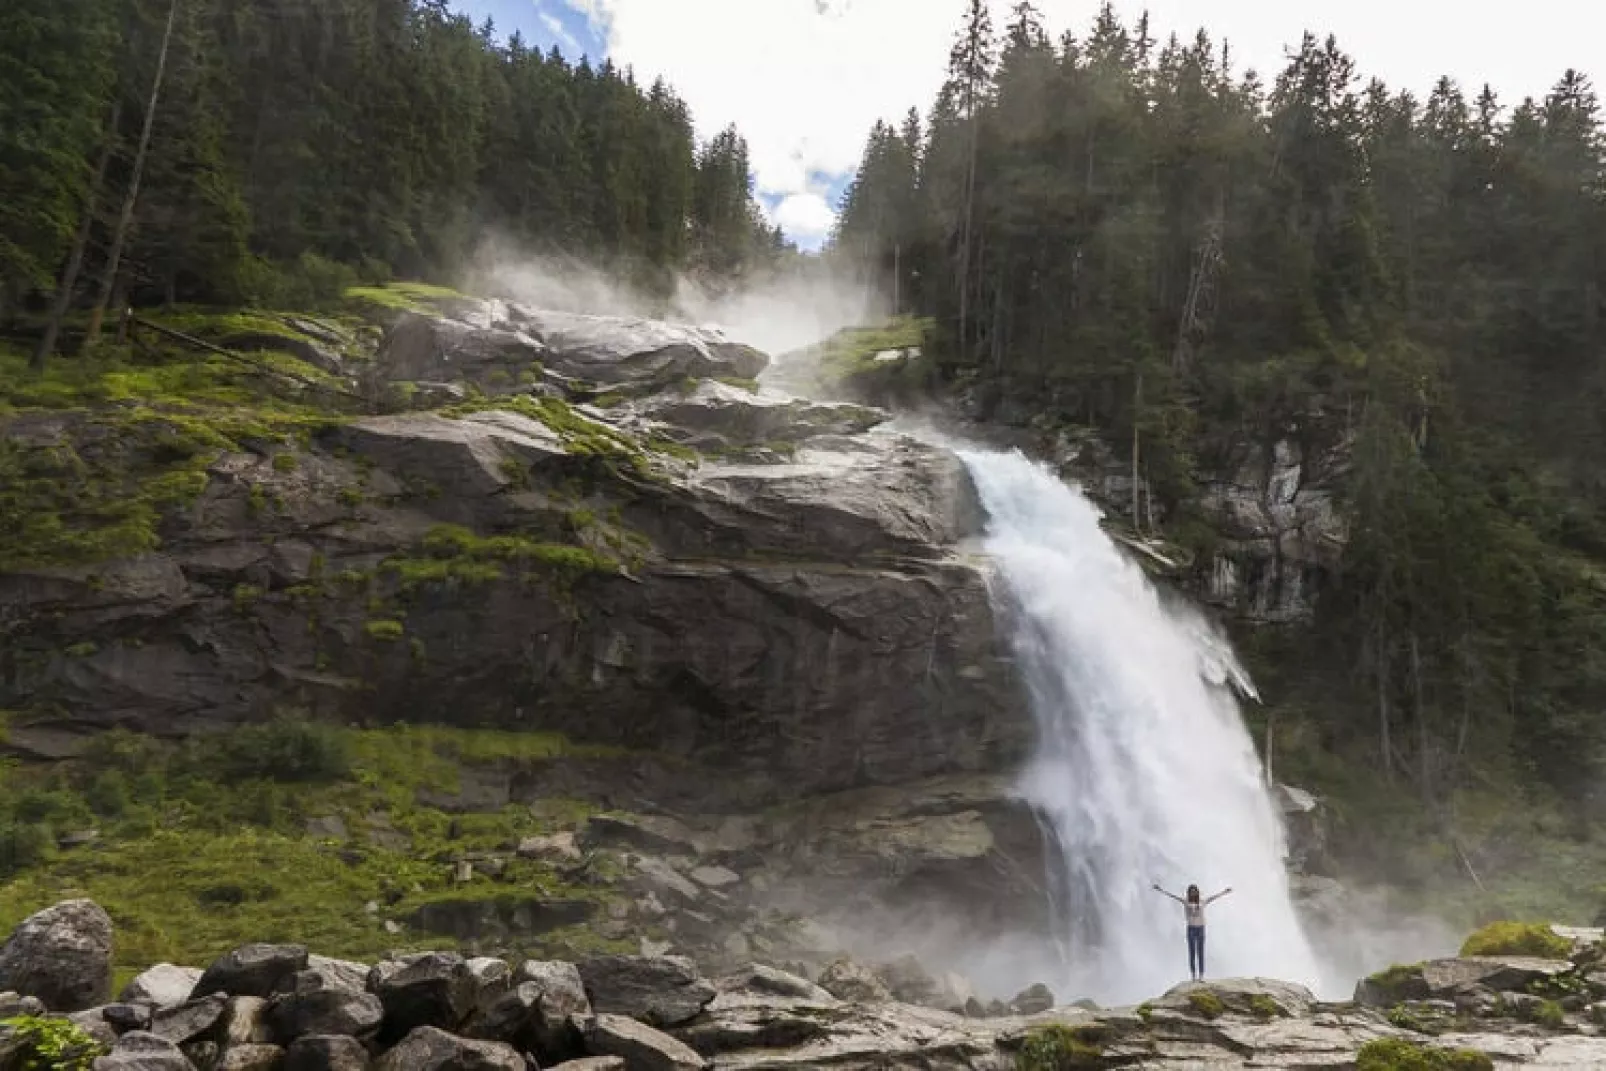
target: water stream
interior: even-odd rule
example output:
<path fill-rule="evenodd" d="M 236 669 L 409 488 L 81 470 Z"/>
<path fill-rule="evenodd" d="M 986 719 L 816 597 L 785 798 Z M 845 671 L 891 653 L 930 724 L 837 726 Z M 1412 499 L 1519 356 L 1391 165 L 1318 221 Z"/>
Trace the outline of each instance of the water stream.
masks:
<path fill-rule="evenodd" d="M 1136 1003 L 1188 979 L 1182 908 L 1150 888 L 1156 882 L 1179 895 L 1192 882 L 1208 896 L 1230 885 L 1235 892 L 1208 908 L 1207 968 L 1209 977 L 1266 976 L 1318 986 L 1318 966 L 1293 910 L 1284 865 L 1282 827 L 1231 686 L 1249 687 L 1228 645 L 1192 611 L 1170 604 L 1100 528 L 1100 513 L 1084 496 L 1019 454 L 960 450 L 989 515 L 987 547 L 998 567 L 1011 642 L 1029 689 L 1040 742 L 1020 787 L 1059 850 L 1049 878 L 1059 930 L 1054 936 L 1068 991 L 1107 1003 Z"/>

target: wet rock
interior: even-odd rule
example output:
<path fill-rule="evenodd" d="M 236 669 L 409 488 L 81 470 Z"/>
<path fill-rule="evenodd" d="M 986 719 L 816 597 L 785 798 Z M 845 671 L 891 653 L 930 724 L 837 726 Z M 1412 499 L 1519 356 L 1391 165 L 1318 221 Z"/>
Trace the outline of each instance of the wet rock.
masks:
<path fill-rule="evenodd" d="M 621 1057 L 628 1067 L 642 1071 L 699 1071 L 706 1066 L 703 1057 L 683 1043 L 636 1020 L 620 1015 L 604 1013 L 596 1016 L 585 1024 L 584 1033 L 588 1050 L 596 1055 Z"/>
<path fill-rule="evenodd" d="M 104 1004 L 110 997 L 113 935 L 111 920 L 93 900 L 81 899 L 56 904 L 25 919 L 0 949 L 0 989 L 38 998 L 53 1012 L 74 1012 Z"/>
<path fill-rule="evenodd" d="M 892 1002 L 892 995 L 885 983 L 873 970 L 844 957 L 831 963 L 820 974 L 819 985 L 837 999 L 852 1003 L 867 1004 Z"/>
<path fill-rule="evenodd" d="M 429 953 L 418 957 L 395 971 L 382 975 L 375 989 L 383 1007 L 384 1022 L 380 1037 L 381 1044 L 387 1044 L 425 1026 L 451 1031 L 460 1028 L 475 1009 L 476 982 L 462 957 L 449 953 Z"/>
<path fill-rule="evenodd" d="M 216 1066 L 216 1071 L 282 1071 L 285 1057 L 285 1050 L 273 1045 L 244 1045 L 226 1049 Z"/>
<path fill-rule="evenodd" d="M 212 1032 L 222 1020 L 229 1000 L 219 992 L 181 1005 L 158 1010 L 153 1015 L 149 1033 L 181 1045 L 201 1038 Z"/>
<path fill-rule="evenodd" d="M 215 1040 L 204 1038 L 185 1043 L 180 1046 L 182 1052 L 199 1071 L 215 1071 L 221 1058 L 221 1047 Z"/>
<path fill-rule="evenodd" d="M 693 961 L 682 957 L 605 956 L 586 960 L 577 967 L 592 1007 L 598 1012 L 625 1015 L 659 1027 L 675 1026 L 695 1018 L 716 996 L 715 988 L 700 975 Z"/>
<path fill-rule="evenodd" d="M 491 900 L 478 898 L 433 901 L 420 907 L 406 918 L 408 924 L 423 932 L 469 941 L 507 938 L 516 935 L 534 935 L 590 921 L 597 907 L 592 901 L 508 897 Z"/>
<path fill-rule="evenodd" d="M 522 1056 L 509 1046 L 494 1042 L 460 1038 L 430 1026 L 420 1026 L 412 1031 L 398 1044 L 374 1063 L 375 1071 L 525 1071 L 526 1064 Z"/>
<path fill-rule="evenodd" d="M 353 1038 L 342 1036 L 305 1036 L 297 1039 L 286 1051 L 283 1071 L 367 1071 L 369 1064 L 369 1054 L 362 1044 Z"/>
<path fill-rule="evenodd" d="M 309 959 L 307 949 L 299 945 L 250 944 L 234 950 L 214 962 L 204 973 L 196 985 L 191 997 L 197 998 L 219 993 L 235 996 L 269 997 L 301 971 L 307 968 Z"/>
<path fill-rule="evenodd" d="M 623 1058 L 611 1056 L 583 1058 L 565 1062 L 552 1067 L 549 1071 L 627 1071 L 627 1063 Z"/>
<path fill-rule="evenodd" d="M 162 962 L 135 976 L 123 989 L 119 997 L 121 1001 L 146 1003 L 158 1007 L 167 1007 L 183 1003 L 189 1000 L 204 972 L 198 968 L 184 967 Z"/>
<path fill-rule="evenodd" d="M 141 1031 L 134 1031 L 121 1036 L 110 1052 L 95 1060 L 94 1071 L 197 1071 L 190 1060 L 173 1041 Z"/>

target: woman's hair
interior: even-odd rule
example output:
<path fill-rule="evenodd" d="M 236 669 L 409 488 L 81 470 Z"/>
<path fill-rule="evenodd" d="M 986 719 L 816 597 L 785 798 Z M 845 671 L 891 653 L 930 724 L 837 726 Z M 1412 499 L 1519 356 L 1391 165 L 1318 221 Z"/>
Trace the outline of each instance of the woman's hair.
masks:
<path fill-rule="evenodd" d="M 1186 892 L 1186 899 L 1190 902 L 1197 903 L 1200 899 L 1200 891 L 1197 885 L 1189 885 Z"/>

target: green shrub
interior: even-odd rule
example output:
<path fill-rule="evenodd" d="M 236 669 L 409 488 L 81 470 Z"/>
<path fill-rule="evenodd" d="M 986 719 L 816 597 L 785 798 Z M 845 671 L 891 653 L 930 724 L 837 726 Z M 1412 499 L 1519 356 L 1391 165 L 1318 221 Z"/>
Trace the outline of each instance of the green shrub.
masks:
<path fill-rule="evenodd" d="M 22 1042 L 21 1050 L 7 1066 L 20 1071 L 89 1071 L 98 1056 L 105 1052 L 104 1047 L 80 1027 L 66 1019 L 22 1017 L 0 1021 L 0 1032 L 9 1031 Z"/>
<path fill-rule="evenodd" d="M 347 775 L 351 767 L 351 753 L 347 737 L 334 727 L 294 718 L 284 718 L 261 724 L 242 727 L 202 745 L 200 759 L 204 773 L 217 780 L 256 780 L 295 783 L 315 783 L 336 781 Z"/>
<path fill-rule="evenodd" d="M 9 877 L 41 862 L 49 857 L 54 847 L 54 837 L 49 827 L 42 824 L 12 820 L 0 823 L 0 878 Z"/>
<path fill-rule="evenodd" d="M 1085 1071 L 1103 1066 L 1103 1048 L 1089 1039 L 1083 1030 L 1055 1023 L 1035 1030 L 1028 1035 L 1016 1061 L 1017 1071 Z"/>
<path fill-rule="evenodd" d="M 1290 1016 L 1289 1012 L 1274 999 L 1266 994 L 1254 994 L 1249 997 L 1248 1004 L 1250 1012 L 1257 1017 L 1266 1020 Z"/>
<path fill-rule="evenodd" d="M 1572 951 L 1572 942 L 1556 934 L 1547 923 L 1496 922 L 1482 928 L 1468 937 L 1461 950 L 1462 956 L 1526 956 L 1551 959 L 1566 959 Z"/>
<path fill-rule="evenodd" d="M 1356 1061 L 1356 1071 L 1494 1071 L 1492 1059 L 1486 1054 L 1475 1050 L 1461 1049 L 1454 1050 L 1430 1048 L 1397 1038 L 1386 1038 L 1372 1041 L 1361 1048 Z"/>

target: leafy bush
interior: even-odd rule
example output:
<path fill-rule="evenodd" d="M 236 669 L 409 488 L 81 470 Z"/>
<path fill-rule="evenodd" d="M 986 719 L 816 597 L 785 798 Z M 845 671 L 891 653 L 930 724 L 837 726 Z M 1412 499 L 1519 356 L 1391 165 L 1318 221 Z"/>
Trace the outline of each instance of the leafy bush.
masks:
<path fill-rule="evenodd" d="M 1083 1071 L 1103 1066 L 1103 1049 L 1077 1028 L 1056 1024 L 1035 1030 L 1028 1035 L 1016 1061 L 1017 1071 Z"/>
<path fill-rule="evenodd" d="M 7 1032 L 22 1042 L 22 1049 L 8 1066 L 20 1071 L 88 1071 L 105 1049 L 83 1029 L 69 1020 L 23 1017 L 0 1022 L 0 1036 Z"/>
<path fill-rule="evenodd" d="M 283 718 L 263 724 L 243 727 L 203 746 L 202 763 L 213 767 L 208 773 L 216 780 L 259 780 L 298 783 L 332 782 L 345 777 L 351 769 L 351 753 L 347 738 L 337 728 L 296 718 Z"/>
<path fill-rule="evenodd" d="M 380 642 L 391 643 L 400 641 L 405 635 L 405 628 L 401 622 L 387 619 L 369 620 L 365 625 L 365 632 L 371 638 Z"/>
<path fill-rule="evenodd" d="M 1356 1071 L 1494 1071 L 1493 1061 L 1487 1054 L 1474 1050 L 1462 1049 L 1452 1050 L 1427 1047 L 1397 1038 L 1384 1038 L 1367 1043 L 1359 1052 L 1356 1062 Z"/>
<path fill-rule="evenodd" d="M 41 824 L 13 820 L 0 823 L 0 879 L 8 877 L 43 861 L 49 857 L 54 846 L 54 839 L 50 828 Z"/>
<path fill-rule="evenodd" d="M 1468 937 L 1461 950 L 1462 956 L 1526 956 L 1551 959 L 1566 959 L 1572 951 L 1572 942 L 1553 932 L 1547 924 L 1508 922 L 1496 922 L 1482 928 Z"/>

